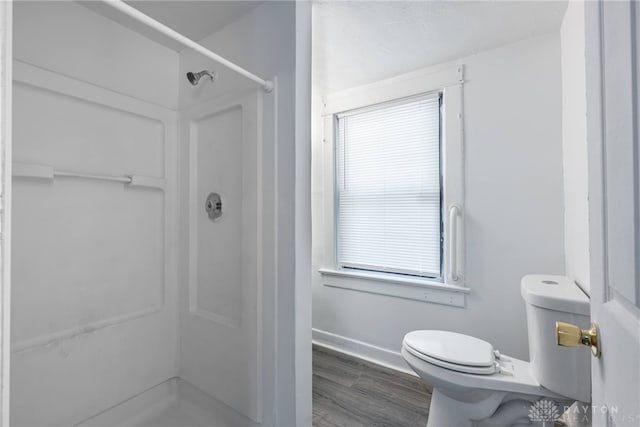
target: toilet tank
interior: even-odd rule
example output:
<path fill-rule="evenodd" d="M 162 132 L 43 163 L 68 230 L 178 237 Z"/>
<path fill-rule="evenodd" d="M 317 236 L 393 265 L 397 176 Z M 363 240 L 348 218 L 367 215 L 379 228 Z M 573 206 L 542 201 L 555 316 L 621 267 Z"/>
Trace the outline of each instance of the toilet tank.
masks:
<path fill-rule="evenodd" d="M 556 344 L 555 322 L 560 321 L 574 324 L 583 329 L 588 329 L 590 324 L 589 297 L 571 280 L 564 276 L 538 275 L 524 276 L 521 282 L 521 293 L 526 305 L 530 358 L 530 364 L 533 375 L 542 386 L 558 394 L 583 402 L 591 402 L 590 363 L 591 352 L 585 347 L 561 347 Z"/>

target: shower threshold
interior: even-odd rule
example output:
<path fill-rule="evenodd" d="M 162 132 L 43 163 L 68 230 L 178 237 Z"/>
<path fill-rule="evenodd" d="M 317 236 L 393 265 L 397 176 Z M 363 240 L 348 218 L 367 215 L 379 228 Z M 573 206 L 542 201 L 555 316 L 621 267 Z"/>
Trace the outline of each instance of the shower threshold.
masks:
<path fill-rule="evenodd" d="M 168 380 L 120 404 L 77 425 L 79 427 L 224 427 L 247 427 L 258 426 L 258 424 L 185 381 L 177 377 Z"/>

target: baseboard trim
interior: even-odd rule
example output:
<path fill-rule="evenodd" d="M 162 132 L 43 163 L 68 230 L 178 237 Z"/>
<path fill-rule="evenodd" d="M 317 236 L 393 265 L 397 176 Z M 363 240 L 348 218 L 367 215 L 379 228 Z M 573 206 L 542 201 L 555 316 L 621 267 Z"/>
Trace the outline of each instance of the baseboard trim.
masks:
<path fill-rule="evenodd" d="M 317 345 L 377 364 L 394 370 L 415 376 L 417 376 L 414 371 L 410 369 L 399 352 L 396 352 L 367 343 L 325 331 L 314 328 L 312 330 L 312 342 Z"/>

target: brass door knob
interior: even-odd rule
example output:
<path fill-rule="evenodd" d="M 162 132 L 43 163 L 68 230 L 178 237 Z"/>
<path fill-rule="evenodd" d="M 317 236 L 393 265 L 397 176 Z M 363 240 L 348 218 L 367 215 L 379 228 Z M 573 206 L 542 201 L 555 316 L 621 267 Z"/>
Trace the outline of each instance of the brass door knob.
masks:
<path fill-rule="evenodd" d="M 593 355 L 597 358 L 599 358 L 601 353 L 599 348 L 598 333 L 595 323 L 591 323 L 590 329 L 580 329 L 578 326 L 568 323 L 556 321 L 556 335 L 557 345 L 562 346 L 573 347 L 583 345 L 590 347 Z"/>

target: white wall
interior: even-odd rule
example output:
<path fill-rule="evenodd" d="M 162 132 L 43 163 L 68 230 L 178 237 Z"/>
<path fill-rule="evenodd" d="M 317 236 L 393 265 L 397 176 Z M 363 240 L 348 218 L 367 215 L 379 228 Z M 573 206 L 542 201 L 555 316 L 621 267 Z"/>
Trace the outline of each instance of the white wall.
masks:
<path fill-rule="evenodd" d="M 13 179 L 13 233 L 11 403 L 11 425 L 74 425 L 177 374 L 177 317 L 175 197 L 175 147 L 177 114 L 164 106 L 177 106 L 176 80 L 179 55 L 92 12 L 75 2 L 22 2 L 14 6 L 14 117 L 13 161 L 50 165 L 59 169 L 118 176 L 136 174 L 166 179 L 166 190 L 127 187 L 120 183 L 58 178 L 51 182 L 26 179 Z"/>
<path fill-rule="evenodd" d="M 312 2 L 296 2 L 296 64 L 295 157 L 295 183 L 296 187 L 295 200 L 296 205 L 295 220 L 295 253 L 296 257 L 295 274 L 295 340 L 295 365 L 296 425 L 307 426 L 312 424 L 312 349 L 309 344 L 312 338 L 312 317 L 310 308 L 312 304 L 311 271 L 311 249 L 312 241 L 311 226 L 311 107 L 312 73 L 311 69 L 312 33 Z"/>
<path fill-rule="evenodd" d="M 260 194 L 262 200 L 260 220 L 262 224 L 262 280 L 261 297 L 257 309 L 263 311 L 259 320 L 262 336 L 262 422 L 266 425 L 291 425 L 295 424 L 294 331 L 294 264 L 295 260 L 294 243 L 294 155 L 295 27 L 295 2 L 266 2 L 224 28 L 199 42 L 205 46 L 265 79 L 277 79 L 277 90 L 270 94 L 262 94 L 262 168 L 260 179 L 262 190 Z M 180 105 L 182 109 L 197 108 L 214 99 L 231 98 L 261 90 L 252 83 L 195 53 L 185 50 L 180 54 Z M 191 86 L 183 76 L 188 71 L 198 71 L 205 68 L 216 70 L 220 76 L 214 85 L 204 81 L 197 87 Z M 181 282 L 186 283 L 188 260 L 186 242 L 182 239 Z M 187 167 L 183 140 L 181 156 L 182 188 L 185 191 Z M 183 214 L 181 232 L 184 237 L 188 229 L 188 222 Z M 187 201 L 183 199 L 182 206 L 187 206 Z M 186 309 L 184 298 L 182 308 Z M 183 363 L 182 370 L 188 369 Z M 183 328 L 182 333 L 190 333 Z"/>
<path fill-rule="evenodd" d="M 555 33 L 521 41 L 455 61 L 466 65 L 466 81 L 464 86 L 465 136 L 465 234 L 466 285 L 472 289 L 464 309 L 323 286 L 320 274 L 313 274 L 313 316 L 314 338 L 323 339 L 335 334 L 331 341 L 372 356 L 389 355 L 389 361 L 397 360 L 403 335 L 414 329 L 444 329 L 470 334 L 489 341 L 502 352 L 524 359 L 528 358 L 525 309 L 520 293 L 520 280 L 523 275 L 534 273 L 562 274 L 564 270 L 560 45 L 559 34 Z M 313 180 L 313 270 L 321 268 L 319 236 L 333 231 L 324 229 L 321 220 L 322 204 L 321 169 L 316 161 L 321 158 L 322 144 L 318 132 L 320 125 L 316 107 L 313 146 L 314 163 Z M 317 96 L 324 95 L 322 87 L 314 87 L 317 108 Z M 398 69 L 397 73 L 413 71 Z M 380 61 L 391 61 L 388 56 Z"/>
<path fill-rule="evenodd" d="M 565 205 L 565 252 L 566 274 L 580 285 L 588 293 L 590 289 L 588 210 L 588 175 L 586 125 L 585 42 L 585 30 L 584 3 L 580 1 L 571 1 L 567 8 L 561 29 L 562 91 L 563 112 L 562 110 Z"/>

